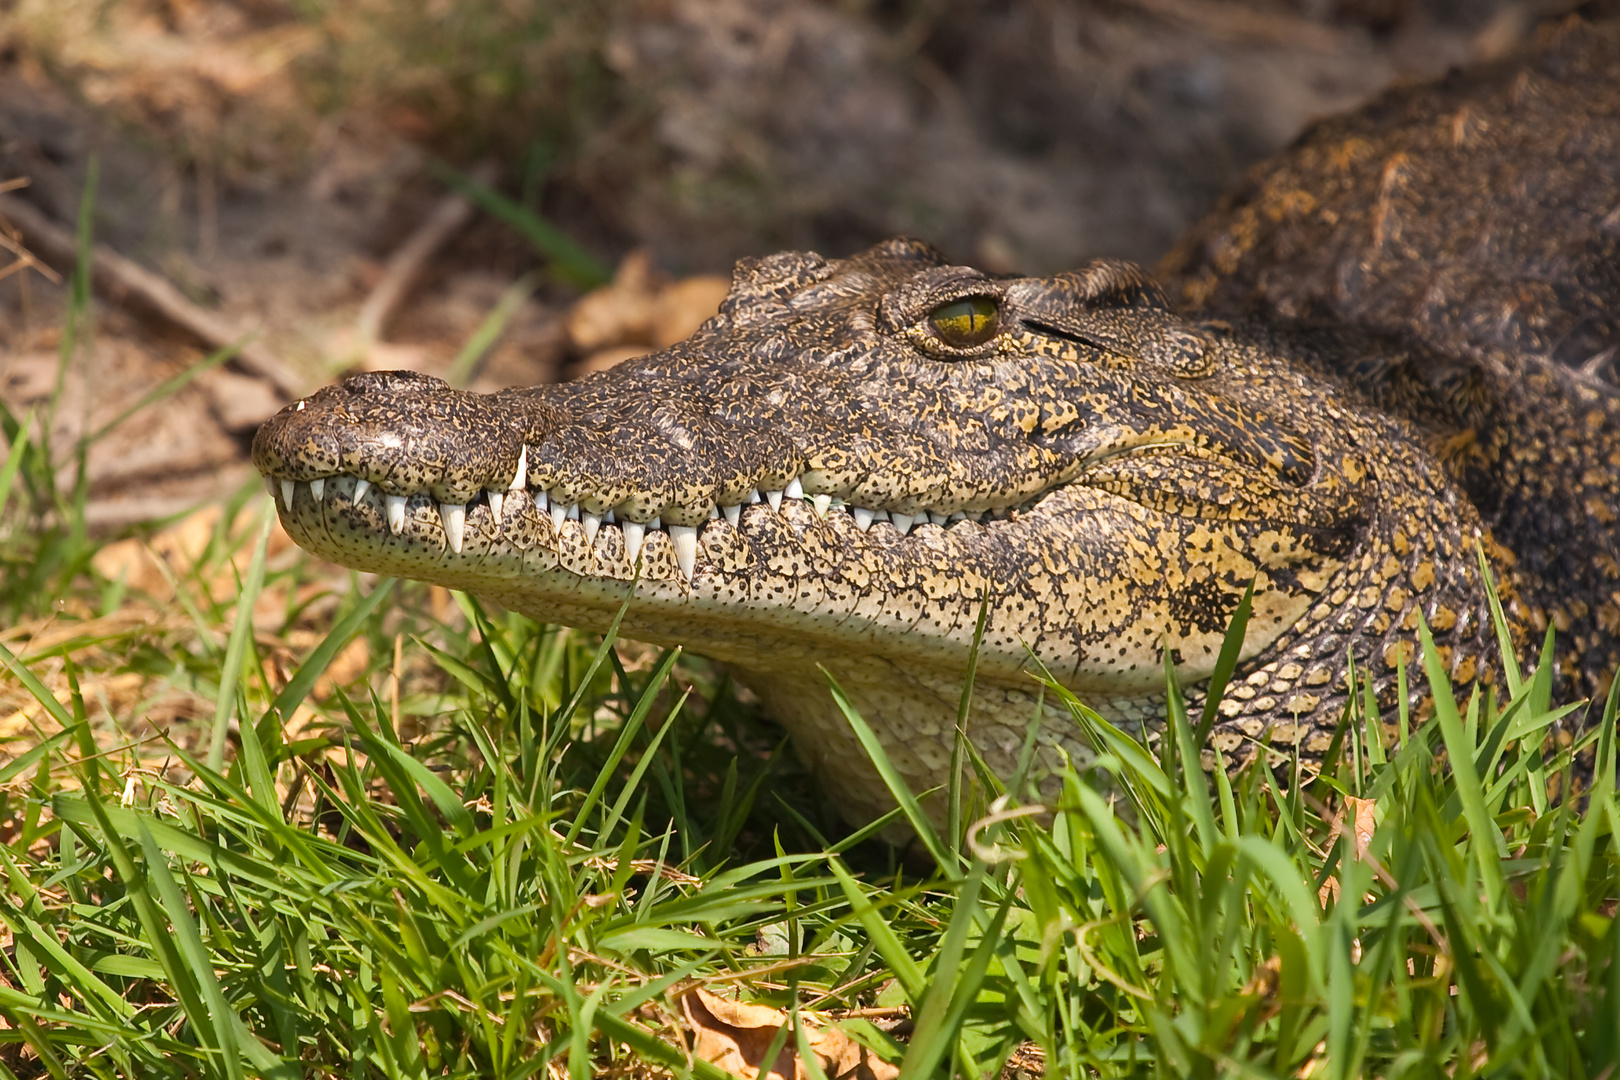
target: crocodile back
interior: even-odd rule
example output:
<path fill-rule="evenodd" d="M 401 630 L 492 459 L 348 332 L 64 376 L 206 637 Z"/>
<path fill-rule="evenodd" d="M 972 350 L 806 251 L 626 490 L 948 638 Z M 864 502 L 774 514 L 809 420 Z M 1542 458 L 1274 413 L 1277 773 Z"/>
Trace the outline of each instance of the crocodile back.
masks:
<path fill-rule="evenodd" d="M 1620 216 L 1620 22 L 1571 21 L 1544 33 L 1518 54 L 1426 86 L 1397 88 L 1350 115 L 1315 124 L 1290 150 L 1260 166 L 1163 260 L 1158 273 L 1172 299 L 1190 313 L 1226 319 L 1258 318 L 1355 327 L 1394 342 L 1372 358 L 1353 349 L 1320 349 L 1321 365 L 1381 406 L 1420 425 L 1478 508 L 1501 548 L 1497 574 L 1512 579 L 1532 631 L 1552 624 L 1560 633 L 1560 669 L 1585 694 L 1605 694 L 1620 663 Z"/>

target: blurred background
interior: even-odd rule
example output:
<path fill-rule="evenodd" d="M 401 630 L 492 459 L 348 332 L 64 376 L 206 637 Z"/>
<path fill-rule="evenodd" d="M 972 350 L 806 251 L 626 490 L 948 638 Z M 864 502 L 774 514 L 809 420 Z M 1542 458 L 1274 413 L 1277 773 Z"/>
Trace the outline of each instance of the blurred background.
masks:
<path fill-rule="evenodd" d="M 1314 118 L 1351 108 L 1389 84 L 1507 53 L 1548 18 L 1613 12 L 1614 0 L 961 0 L 0 0 L 0 400 L 17 415 L 46 403 L 54 446 L 96 435 L 88 455 L 89 523 L 101 528 L 154 519 L 248 481 L 244 450 L 256 425 L 279 406 L 347 369 L 412 366 L 482 389 L 568 377 L 683 337 L 715 307 L 733 259 L 790 247 L 843 256 L 889 234 L 914 234 L 991 271 L 1050 272 L 1102 254 L 1151 263 L 1253 163 L 1283 146 Z M 95 265 L 74 303 L 73 271 L 81 253 Z"/>

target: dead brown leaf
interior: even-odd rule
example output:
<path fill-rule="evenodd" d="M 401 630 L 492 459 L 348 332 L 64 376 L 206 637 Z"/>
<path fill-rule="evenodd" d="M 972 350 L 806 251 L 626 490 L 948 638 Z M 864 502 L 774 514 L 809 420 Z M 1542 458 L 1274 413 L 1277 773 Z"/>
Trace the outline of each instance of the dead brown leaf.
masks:
<path fill-rule="evenodd" d="M 1352 832 L 1353 856 L 1360 861 L 1366 858 L 1376 827 L 1376 801 L 1346 795 L 1344 810 L 1334 823 L 1329 845 L 1348 829 Z M 1339 883 L 1337 878 L 1330 878 L 1320 887 L 1319 898 L 1323 904 L 1339 896 Z"/>
<path fill-rule="evenodd" d="M 770 1007 L 731 1001 L 694 986 L 681 997 L 682 1012 L 694 1031 L 694 1055 L 746 1080 L 758 1078 L 785 1080 L 807 1080 L 809 1074 L 797 1053 L 796 1041 L 790 1033 L 769 1069 L 762 1068 L 763 1057 L 781 1028 L 790 1022 L 790 1014 Z M 898 1068 L 883 1061 L 838 1028 L 813 1026 L 800 1016 L 806 1038 L 823 1073 L 831 1080 L 891 1080 L 898 1075 Z"/>
<path fill-rule="evenodd" d="M 674 344 L 690 336 L 706 320 L 715 315 L 729 290 L 729 280 L 720 276 L 697 276 L 671 282 L 654 268 L 646 251 L 634 251 L 622 261 L 612 282 L 585 295 L 574 306 L 566 320 L 567 333 L 574 350 L 589 357 L 590 370 L 599 370 L 618 360 Z"/>

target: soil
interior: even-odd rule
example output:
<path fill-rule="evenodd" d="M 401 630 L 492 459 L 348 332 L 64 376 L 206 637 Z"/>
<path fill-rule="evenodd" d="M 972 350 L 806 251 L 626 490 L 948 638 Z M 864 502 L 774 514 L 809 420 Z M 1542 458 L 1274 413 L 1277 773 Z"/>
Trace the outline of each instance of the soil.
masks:
<path fill-rule="evenodd" d="M 42 267 L 8 266 L 17 256 L 0 250 L 0 399 L 17 414 L 45 409 L 56 390 L 73 259 L 50 242 L 72 238 L 93 172 L 93 242 L 132 261 L 138 281 L 99 271 L 86 330 L 77 341 L 50 425 L 54 445 L 65 448 L 237 335 L 251 335 L 253 356 L 229 361 L 112 429 L 90 449 L 91 522 L 104 529 L 155 520 L 253 481 L 245 451 L 257 424 L 295 395 L 356 367 L 408 367 L 442 374 L 498 305 L 511 315 L 470 379 L 478 389 L 556 379 L 655 344 L 718 295 L 711 279 L 686 287 L 681 316 L 653 331 L 644 312 L 658 307 L 665 275 L 724 275 L 733 259 L 793 245 L 840 256 L 896 232 L 927 237 L 953 257 L 999 271 L 1049 272 L 1104 253 L 1151 263 L 1251 164 L 1289 142 L 1312 118 L 1350 108 L 1396 79 L 1433 77 L 1456 63 L 1499 54 L 1572 5 L 1486 0 L 963 0 L 626 0 L 593 6 L 588 20 L 566 2 L 497 5 L 502 11 L 555 16 L 544 69 L 586 72 L 550 98 L 514 96 L 510 117 L 445 83 L 426 99 L 409 88 L 335 95 L 319 73 L 346 70 L 345 34 L 278 0 L 119 0 L 112 4 L 0 0 L 0 191 L 0 218 Z M 439 162 L 478 171 L 608 266 L 625 264 L 618 291 L 597 298 L 593 337 L 580 341 L 579 294 L 511 224 L 448 203 Z M 180 298 L 165 308 L 139 288 L 154 282 Z M 95 6 L 100 22 L 80 28 L 65 13 Z"/>

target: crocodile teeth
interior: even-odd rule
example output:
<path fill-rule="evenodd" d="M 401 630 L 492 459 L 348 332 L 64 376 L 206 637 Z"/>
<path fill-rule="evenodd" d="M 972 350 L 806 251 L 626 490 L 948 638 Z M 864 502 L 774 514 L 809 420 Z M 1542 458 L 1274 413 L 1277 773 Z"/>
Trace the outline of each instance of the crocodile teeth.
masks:
<path fill-rule="evenodd" d="M 721 515 L 718 505 L 711 505 L 708 515 L 708 520 L 717 520 Z"/>
<path fill-rule="evenodd" d="M 278 494 L 278 485 L 276 481 L 267 476 L 263 478 L 267 491 L 272 500 L 276 499 Z"/>
<path fill-rule="evenodd" d="M 280 487 L 284 506 L 290 511 L 292 508 L 296 485 L 294 481 L 283 479 L 280 483 Z"/>
<path fill-rule="evenodd" d="M 855 507 L 852 512 L 855 524 L 863 532 L 869 530 L 875 519 L 875 511 L 871 509 L 862 507 Z"/>
<path fill-rule="evenodd" d="M 741 504 L 727 505 L 721 509 L 727 521 L 735 528 L 740 527 L 740 517 L 742 508 Z"/>
<path fill-rule="evenodd" d="M 947 524 L 953 524 L 967 519 L 968 515 L 963 512 L 958 511 L 949 515 L 947 519 Z"/>
<path fill-rule="evenodd" d="M 560 502 L 551 502 L 549 510 L 549 514 L 555 530 L 560 530 L 564 522 L 568 516 L 568 506 Z"/>
<path fill-rule="evenodd" d="M 504 493 L 493 490 L 487 490 L 486 494 L 493 521 L 498 527 L 503 519 L 504 501 Z"/>
<path fill-rule="evenodd" d="M 663 526 L 661 516 L 655 516 L 646 524 L 646 528 L 652 530 L 660 530 Z"/>
<path fill-rule="evenodd" d="M 786 486 L 783 492 L 784 497 L 796 499 L 804 499 L 804 494 L 801 483 L 798 477 L 794 477 Z"/>
<path fill-rule="evenodd" d="M 465 527 L 465 504 L 439 503 L 439 511 L 450 549 L 458 555 L 462 551 Z"/>
<path fill-rule="evenodd" d="M 942 513 L 930 511 L 927 516 L 932 523 L 938 526 L 944 527 L 948 521 L 948 516 Z"/>
<path fill-rule="evenodd" d="M 526 474 L 527 466 L 526 457 L 527 449 L 525 443 L 520 450 L 520 455 L 517 462 L 513 479 L 508 487 L 510 491 L 524 490 L 526 486 Z"/>
<path fill-rule="evenodd" d="M 760 492 L 757 487 L 750 489 L 746 502 L 751 505 L 759 503 L 763 501 Z"/>
<path fill-rule="evenodd" d="M 548 491 L 541 489 L 534 492 L 533 499 L 537 512 L 544 513 L 548 512 L 549 502 Z"/>
<path fill-rule="evenodd" d="M 819 493 L 812 497 L 812 503 L 816 514 L 821 517 L 825 517 L 832 503 L 832 495 L 824 493 Z"/>
<path fill-rule="evenodd" d="M 322 501 L 324 493 L 325 482 L 324 478 L 319 478 L 314 480 L 310 481 L 309 485 L 312 497 L 317 502 Z"/>
<path fill-rule="evenodd" d="M 566 519 L 576 521 L 580 520 L 580 503 L 576 503 L 568 504 L 566 515 Z"/>
<path fill-rule="evenodd" d="M 625 520 L 621 526 L 624 538 L 627 559 L 630 565 L 634 566 L 640 553 L 644 539 L 645 527 L 642 523 Z"/>
<path fill-rule="evenodd" d="M 689 583 L 694 577 L 697 548 L 697 527 L 671 524 L 667 530 L 674 547 L 678 565 L 681 572 Z"/>
<path fill-rule="evenodd" d="M 385 502 L 386 516 L 391 533 L 398 535 L 402 530 L 405 518 L 407 500 L 405 496 L 389 494 L 385 496 Z"/>
<path fill-rule="evenodd" d="M 901 536 L 907 535 L 913 526 L 915 519 L 914 515 L 891 512 L 889 516 L 892 523 Z"/>
<path fill-rule="evenodd" d="M 581 510 L 580 520 L 588 543 L 593 543 L 602 522 L 602 517 L 597 514 Z"/>
<path fill-rule="evenodd" d="M 774 511 L 780 511 L 783 495 L 783 491 L 779 490 L 773 491 L 769 491 L 764 492 L 764 497 Z"/>
<path fill-rule="evenodd" d="M 352 504 L 358 504 L 369 490 L 371 486 L 370 482 L 364 479 L 357 478 L 354 487 L 351 498 Z"/>

